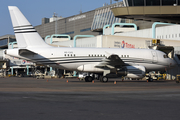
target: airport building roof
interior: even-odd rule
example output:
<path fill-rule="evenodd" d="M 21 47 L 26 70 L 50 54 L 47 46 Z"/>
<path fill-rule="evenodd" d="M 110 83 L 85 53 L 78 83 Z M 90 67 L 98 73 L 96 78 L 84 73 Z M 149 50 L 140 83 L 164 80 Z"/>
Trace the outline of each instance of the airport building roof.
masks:
<path fill-rule="evenodd" d="M 113 8 L 111 9 L 114 15 L 115 16 L 119 18 L 133 19 L 140 20 L 151 21 L 156 22 L 156 21 L 160 22 L 177 23 L 179 24 L 180 22 L 180 0 L 123 0 L 125 7 L 119 7 Z"/>

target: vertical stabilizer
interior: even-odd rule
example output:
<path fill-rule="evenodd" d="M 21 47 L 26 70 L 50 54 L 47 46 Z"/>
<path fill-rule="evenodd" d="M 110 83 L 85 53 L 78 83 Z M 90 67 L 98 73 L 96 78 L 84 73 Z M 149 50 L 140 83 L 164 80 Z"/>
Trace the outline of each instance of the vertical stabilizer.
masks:
<path fill-rule="evenodd" d="M 13 26 L 15 35 L 16 37 L 17 43 L 19 48 L 34 47 L 48 47 L 49 45 L 44 42 L 44 41 L 34 28 L 25 17 L 21 12 L 16 6 L 8 6 Z"/>

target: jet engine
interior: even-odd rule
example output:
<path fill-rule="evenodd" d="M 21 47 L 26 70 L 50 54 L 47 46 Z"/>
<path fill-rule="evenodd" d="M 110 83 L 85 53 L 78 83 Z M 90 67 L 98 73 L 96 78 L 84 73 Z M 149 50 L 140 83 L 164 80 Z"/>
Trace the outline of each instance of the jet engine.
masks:
<path fill-rule="evenodd" d="M 136 65 L 138 66 L 127 66 L 123 68 L 121 68 L 118 70 L 117 71 L 117 75 L 129 77 L 127 78 L 143 78 L 145 76 L 146 70 L 144 66 L 140 66 Z"/>

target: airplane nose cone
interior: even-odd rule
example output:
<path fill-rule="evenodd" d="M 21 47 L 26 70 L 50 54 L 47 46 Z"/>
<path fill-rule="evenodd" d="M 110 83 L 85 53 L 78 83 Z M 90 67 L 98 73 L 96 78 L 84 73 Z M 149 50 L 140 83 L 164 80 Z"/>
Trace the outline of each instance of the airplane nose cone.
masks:
<path fill-rule="evenodd" d="M 170 67 L 175 67 L 177 64 L 175 60 L 171 60 L 170 63 Z"/>

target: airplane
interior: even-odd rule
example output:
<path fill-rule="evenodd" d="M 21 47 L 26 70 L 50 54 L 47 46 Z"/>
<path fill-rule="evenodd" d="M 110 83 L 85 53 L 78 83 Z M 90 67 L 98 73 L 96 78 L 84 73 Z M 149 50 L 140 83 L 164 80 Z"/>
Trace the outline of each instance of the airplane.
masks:
<path fill-rule="evenodd" d="M 41 64 L 61 69 L 98 74 L 100 75 L 100 81 L 104 82 L 108 82 L 108 78 L 115 77 L 125 76 L 129 78 L 141 78 L 145 77 L 145 74 L 151 71 L 162 71 L 166 69 L 169 69 L 176 65 L 175 61 L 167 56 L 164 52 L 156 50 L 150 49 L 136 49 L 114 48 L 64 48 L 54 47 L 49 45 L 42 39 L 38 33 L 21 12 L 16 6 L 8 6 L 16 38 L 18 44 L 18 48 L 14 49 L 8 49 L 3 52 L 8 55 L 40 64 Z M 89 75 L 90 76 L 86 76 L 85 81 L 89 82 L 93 80 L 93 77 Z"/>

